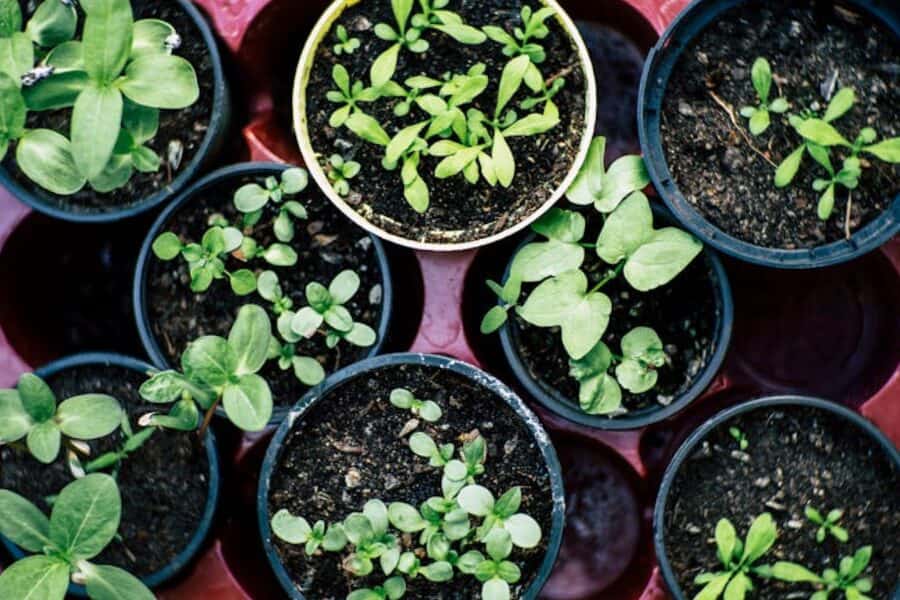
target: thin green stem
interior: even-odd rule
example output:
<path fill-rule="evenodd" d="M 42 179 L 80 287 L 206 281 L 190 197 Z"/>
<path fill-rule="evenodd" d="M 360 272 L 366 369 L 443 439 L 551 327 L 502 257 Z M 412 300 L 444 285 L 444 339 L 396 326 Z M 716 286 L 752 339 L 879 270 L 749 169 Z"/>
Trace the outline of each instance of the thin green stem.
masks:
<path fill-rule="evenodd" d="M 591 289 L 590 293 L 593 293 L 599 290 L 608 283 L 619 276 L 625 266 L 625 262 L 623 260 L 613 271 L 608 274 L 601 280 Z"/>

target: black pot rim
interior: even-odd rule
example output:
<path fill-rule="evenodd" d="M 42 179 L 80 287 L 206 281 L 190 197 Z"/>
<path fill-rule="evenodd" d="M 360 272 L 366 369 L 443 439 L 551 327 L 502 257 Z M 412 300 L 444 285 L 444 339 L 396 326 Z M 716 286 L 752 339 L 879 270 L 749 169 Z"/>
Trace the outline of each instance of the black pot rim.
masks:
<path fill-rule="evenodd" d="M 640 142 L 646 165 L 654 187 L 678 221 L 707 244 L 738 259 L 755 264 L 782 269 L 805 269 L 825 267 L 850 261 L 878 248 L 900 232 L 900 193 L 876 219 L 854 233 L 851 238 L 808 249 L 791 250 L 758 246 L 731 236 L 708 221 L 680 192 L 669 169 L 663 148 L 660 124 L 662 105 L 668 82 L 683 51 L 715 19 L 727 10 L 750 0 L 695 0 L 675 18 L 650 51 L 646 60 L 639 88 L 637 117 Z M 891 0 L 844 0 L 879 20 L 900 38 L 900 11 L 890 8 Z"/>
<path fill-rule="evenodd" d="M 734 306 L 731 288 L 724 266 L 715 251 L 705 245 L 702 254 L 713 277 L 712 286 L 714 290 L 717 316 L 714 337 L 716 348 L 704 367 L 685 391 L 680 394 L 667 406 L 655 406 L 614 417 L 589 414 L 580 409 L 577 400 L 570 400 L 558 391 L 532 377 L 520 356 L 514 340 L 513 324 L 510 319 L 500 330 L 501 342 L 504 355 L 518 383 L 540 404 L 557 415 L 577 424 L 595 429 L 615 431 L 639 429 L 667 419 L 684 409 L 707 389 L 719 371 L 725 359 L 730 343 L 734 318 Z M 504 276 L 504 281 L 508 276 L 516 252 L 537 237 L 533 232 L 519 245 L 507 264 Z M 651 204 L 655 217 L 673 220 L 668 212 L 657 205 Z"/>
<path fill-rule="evenodd" d="M 196 530 L 183 550 L 165 568 L 140 579 L 149 589 L 161 586 L 174 578 L 181 572 L 196 558 L 211 530 L 219 499 L 221 484 L 221 469 L 218 456 L 216 439 L 212 430 L 207 430 L 204 442 L 209 466 L 208 494 L 203 514 Z M 68 356 L 50 363 L 36 370 L 35 373 L 42 378 L 48 378 L 60 372 L 78 367 L 98 365 L 122 367 L 145 374 L 152 370 L 152 366 L 141 360 L 118 354 L 101 352 L 89 352 Z M 0 541 L 9 553 L 17 560 L 28 555 L 5 537 L 0 536 Z M 68 594 L 82 598 L 88 598 L 84 586 L 69 583 Z"/>
<path fill-rule="evenodd" d="M 664 520 L 668 498 L 674 481 L 683 463 L 710 432 L 736 416 L 756 410 L 774 407 L 805 407 L 818 409 L 842 418 L 859 429 L 882 448 L 889 459 L 900 472 L 900 453 L 891 441 L 871 422 L 859 414 L 838 403 L 814 397 L 795 395 L 779 395 L 759 398 L 721 411 L 709 419 L 691 434 L 676 452 L 665 471 L 655 505 L 653 519 L 653 532 L 654 546 L 661 572 L 667 587 L 676 600 L 687 600 L 679 586 L 667 554 L 664 536 Z M 895 591 L 895 598 L 900 598 L 900 584 Z"/>
<path fill-rule="evenodd" d="M 227 129 L 230 116 L 230 102 L 221 54 L 211 27 L 198 8 L 189 0 L 175 0 L 183 11 L 188 15 L 201 34 L 210 56 L 213 70 L 213 100 L 207 132 L 193 158 L 178 174 L 170 184 L 138 202 L 117 210 L 98 212 L 73 210 L 45 200 L 42 196 L 46 193 L 35 184 L 27 186 L 21 184 L 0 164 L 0 185 L 6 188 L 20 201 L 34 210 L 54 218 L 75 223 L 109 223 L 137 216 L 156 207 L 181 191 L 200 171 L 209 155 L 221 142 Z"/>
<path fill-rule="evenodd" d="M 222 168 L 211 173 L 194 183 L 166 207 L 152 225 L 143 243 L 137 262 L 133 286 L 133 308 L 140 338 L 145 351 L 156 368 L 163 370 L 173 368 L 161 350 L 158 342 L 152 332 L 146 297 L 148 265 L 152 257 L 152 242 L 177 211 L 198 194 L 226 179 L 256 173 L 267 175 L 279 174 L 292 165 L 269 162 L 246 162 Z M 390 265 L 384 245 L 380 239 L 368 232 L 364 232 L 372 242 L 378 266 L 381 272 L 382 294 L 382 303 L 380 319 L 377 330 L 378 339 L 368 352 L 367 358 L 377 355 L 382 351 L 388 333 L 393 311 L 393 280 Z M 276 407 L 269 424 L 279 423 L 289 409 Z M 311 179 L 310 184 L 315 185 Z"/>
<path fill-rule="evenodd" d="M 257 518 L 266 556 L 280 584 L 292 600 L 308 600 L 296 588 L 283 564 L 279 559 L 273 543 L 268 513 L 268 499 L 271 477 L 278 461 L 280 451 L 295 422 L 337 386 L 374 370 L 399 365 L 420 365 L 437 367 L 463 376 L 485 387 L 502 400 L 521 418 L 537 443 L 549 472 L 553 505 L 551 519 L 552 523 L 545 558 L 533 582 L 522 596 L 522 600 L 536 600 L 553 569 L 560 548 L 565 522 L 565 495 L 560 464 L 551 440 L 537 417 L 517 395 L 500 380 L 467 363 L 443 356 L 412 353 L 396 353 L 371 358 L 346 367 L 327 378 L 323 383 L 309 391 L 293 408 L 276 432 L 266 453 L 261 472 L 257 496 Z"/>

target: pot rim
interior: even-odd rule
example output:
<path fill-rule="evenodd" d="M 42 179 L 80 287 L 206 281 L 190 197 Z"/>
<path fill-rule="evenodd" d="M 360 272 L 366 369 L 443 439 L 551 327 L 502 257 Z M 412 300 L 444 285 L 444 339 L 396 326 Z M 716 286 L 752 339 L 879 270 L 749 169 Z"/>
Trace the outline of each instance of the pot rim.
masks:
<path fill-rule="evenodd" d="M 702 370 L 686 390 L 681 393 L 667 406 L 655 405 L 647 409 L 614 417 L 588 414 L 581 409 L 577 402 L 567 398 L 557 390 L 532 377 L 519 354 L 514 339 L 513 326 L 509 320 L 500 330 L 501 343 L 504 355 L 516 379 L 537 402 L 557 415 L 577 424 L 597 430 L 621 431 L 640 429 L 667 419 L 683 410 L 701 395 L 707 389 L 719 372 L 725 360 L 730 344 L 734 319 L 734 304 L 731 288 L 724 265 L 715 250 L 705 244 L 701 256 L 705 259 L 710 277 L 717 310 L 714 337 L 716 347 Z M 537 234 L 531 233 L 516 249 L 507 263 L 504 275 L 504 281 L 508 277 L 515 254 L 523 247 L 535 239 Z M 650 204 L 655 217 L 674 221 L 668 211 L 656 204 Z"/>
<path fill-rule="evenodd" d="M 306 124 L 306 85 L 319 47 L 334 21 L 341 15 L 344 10 L 361 0 L 334 0 L 323 13 L 309 35 L 298 63 L 292 94 L 294 132 L 304 161 L 308 169 L 325 194 L 340 211 L 362 228 L 380 238 L 411 249 L 440 252 L 453 252 L 480 248 L 507 238 L 524 229 L 555 205 L 572 184 L 586 158 L 594 133 L 596 122 L 597 87 L 589 52 L 574 22 L 556 0 L 539 0 L 555 10 L 557 19 L 576 47 L 585 78 L 585 123 L 578 151 L 567 175 L 544 204 L 518 223 L 502 231 L 477 240 L 465 242 L 421 242 L 388 232 L 369 221 L 350 206 L 334 189 L 316 158 Z"/>
<path fill-rule="evenodd" d="M 506 404 L 521 418 L 537 444 L 549 473 L 553 505 L 546 554 L 534 580 L 522 596 L 522 600 L 535 600 L 549 577 L 557 558 L 565 525 L 565 495 L 560 464 L 551 439 L 538 418 L 516 394 L 499 379 L 465 362 L 444 356 L 408 352 L 378 356 L 349 366 L 328 377 L 323 383 L 309 391 L 294 407 L 275 433 L 264 458 L 257 494 L 257 518 L 266 556 L 281 586 L 293 600 L 306 600 L 305 596 L 297 590 L 285 567 L 278 557 L 272 538 L 272 533 L 268 515 L 268 499 L 271 477 L 275 469 L 284 442 L 298 420 L 317 403 L 324 400 L 333 389 L 351 380 L 376 370 L 402 365 L 422 365 L 451 371 L 485 387 Z"/>
<path fill-rule="evenodd" d="M 209 24 L 200 11 L 190 0 L 175 0 L 198 29 L 209 54 L 213 72 L 213 99 L 207 132 L 193 158 L 168 185 L 145 197 L 140 201 L 117 210 L 100 212 L 72 210 L 47 201 L 43 197 L 47 192 L 29 180 L 30 185 L 24 185 L 17 181 L 5 167 L 0 164 L 0 184 L 19 200 L 34 210 L 54 218 L 75 223 L 109 223 L 137 216 L 158 206 L 184 189 L 197 174 L 212 153 L 216 152 L 226 132 L 230 118 L 230 102 L 222 58 L 216 39 Z"/>
<path fill-rule="evenodd" d="M 664 533 L 664 521 L 667 503 L 672 486 L 681 466 L 689 457 L 695 448 L 712 431 L 735 417 L 755 410 L 776 407 L 806 407 L 821 410 L 846 420 L 866 434 L 883 449 L 889 460 L 900 472 L 900 453 L 891 441 L 871 422 L 859 414 L 836 402 L 815 397 L 799 395 L 777 395 L 761 397 L 723 410 L 712 416 L 693 432 L 679 448 L 666 468 L 654 508 L 653 521 L 653 533 L 654 547 L 665 584 L 676 600 L 687 600 L 679 585 L 667 554 Z M 900 598 L 900 584 L 893 593 Z"/>
<path fill-rule="evenodd" d="M 812 248 L 792 250 L 755 245 L 732 236 L 708 221 L 685 197 L 676 185 L 664 153 L 660 125 L 663 101 L 669 80 L 681 55 L 695 38 L 701 35 L 708 25 L 726 11 L 750 0 L 694 0 L 671 23 L 648 54 L 642 75 L 638 95 L 638 129 L 641 147 L 654 188 L 678 221 L 704 242 L 722 252 L 749 263 L 780 269 L 805 269 L 826 267 L 850 261 L 878 248 L 900 231 L 900 192 L 878 217 L 853 233 L 851 237 Z M 872 19 L 880 22 L 900 38 L 900 10 L 892 12 L 888 5 L 877 0 L 844 0 L 869 14 Z"/>
<path fill-rule="evenodd" d="M 141 343 L 152 364 L 162 370 L 173 368 L 162 352 L 158 341 L 152 331 L 146 295 L 149 260 L 153 258 L 152 245 L 155 238 L 180 209 L 198 194 L 226 179 L 257 173 L 264 175 L 280 174 L 292 165 L 270 162 L 245 162 L 221 168 L 193 183 L 163 210 L 148 231 L 138 256 L 133 284 L 133 308 Z M 367 358 L 379 354 L 384 348 L 393 314 L 393 278 L 390 265 L 384 245 L 378 237 L 365 232 L 374 245 L 375 259 L 381 272 L 382 296 L 381 313 L 377 329 L 378 340 L 370 349 Z M 281 422 L 288 408 L 276 407 L 270 420 L 270 424 Z"/>
<path fill-rule="evenodd" d="M 154 588 L 169 582 L 187 567 L 197 556 L 211 531 L 221 492 L 221 469 L 218 455 L 216 438 L 212 430 L 208 428 L 204 442 L 209 467 L 208 494 L 202 517 L 188 543 L 167 565 L 158 571 L 140 579 L 148 588 Z M 145 374 L 153 370 L 152 366 L 141 360 L 120 354 L 104 352 L 85 352 L 61 358 L 35 370 L 35 374 L 43 378 L 48 378 L 62 371 L 85 366 L 115 366 L 125 368 Z M 29 555 L 5 537 L 0 536 L 0 541 L 9 553 L 17 560 Z M 70 583 L 68 587 L 68 593 L 76 597 L 87 598 L 87 593 L 84 586 Z"/>

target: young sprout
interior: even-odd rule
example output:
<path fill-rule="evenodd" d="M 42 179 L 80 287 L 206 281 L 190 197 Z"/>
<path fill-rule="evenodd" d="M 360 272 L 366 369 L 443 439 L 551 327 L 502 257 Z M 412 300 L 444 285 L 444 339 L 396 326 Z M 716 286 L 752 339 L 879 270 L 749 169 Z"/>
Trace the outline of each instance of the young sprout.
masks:
<path fill-rule="evenodd" d="M 362 513 L 353 513 L 346 518 L 343 524 L 343 529 L 350 543 L 354 548 L 354 552 L 344 560 L 344 569 L 353 575 L 359 577 L 369 575 L 374 569 L 373 560 L 378 559 L 382 572 L 388 576 L 396 569 L 400 559 L 400 548 L 398 538 L 389 532 L 389 510 L 380 500 L 371 500 L 365 505 Z"/>
<path fill-rule="evenodd" d="M 790 583 L 810 583 L 819 588 L 809 596 L 809 600 L 828 600 L 834 592 L 843 593 L 843 597 L 847 600 L 873 600 L 866 594 L 872 590 L 873 584 L 871 577 L 860 577 L 868 566 L 871 558 L 872 546 L 865 546 L 856 551 L 854 555 L 843 557 L 840 561 L 838 570 L 827 567 L 820 576 L 801 565 L 784 561 L 778 562 L 766 568 L 766 576 Z"/>
<path fill-rule="evenodd" d="M 489 558 L 484 559 L 476 566 L 474 574 L 479 581 L 483 582 L 481 598 L 485 600 L 507 600 L 510 596 L 510 585 L 519 581 L 521 577 L 520 569 L 513 563 L 507 560 L 512 551 L 513 542 L 509 533 L 501 529 L 493 529 L 484 541 Z"/>
<path fill-rule="evenodd" d="M 347 196 L 350 192 L 350 184 L 349 180 L 353 178 L 359 173 L 361 166 L 358 162 L 352 161 L 345 161 L 339 154 L 335 154 L 330 157 L 329 162 L 328 177 L 331 182 L 334 189 L 340 196 Z"/>
<path fill-rule="evenodd" d="M 377 87 L 366 87 L 362 80 L 351 83 L 349 74 L 346 68 L 337 63 L 332 70 L 332 79 L 338 89 L 328 91 L 326 97 L 330 102 L 343 105 L 332 113 L 329 119 L 329 126 L 336 128 L 346 125 L 351 126 L 350 118 L 354 115 L 365 115 L 359 107 L 359 103 L 371 103 L 382 97 Z M 357 119 L 357 126 L 362 122 Z"/>
<path fill-rule="evenodd" d="M 567 199 L 574 204 L 582 206 L 593 205 L 597 211 L 606 214 L 613 212 L 626 197 L 642 190 L 649 185 L 650 179 L 642 157 L 635 155 L 627 155 L 619 158 L 610 165 L 609 169 L 605 169 L 605 157 L 606 141 L 604 137 L 597 137 L 591 143 L 586 159 L 574 181 L 566 193 Z"/>
<path fill-rule="evenodd" d="M 449 543 L 465 539 L 472 530 L 471 522 L 468 513 L 460 507 L 456 499 L 446 495 L 442 497 L 432 497 L 420 506 L 419 513 L 424 523 L 420 536 L 420 544 L 425 544 L 430 558 L 437 560 L 447 560 L 452 563 L 452 554 L 449 550 Z M 445 494 L 454 494 L 459 490 L 451 489 L 445 489 Z M 445 553 L 444 549 L 445 544 L 448 548 Z"/>
<path fill-rule="evenodd" d="M 58 404 L 56 396 L 47 384 L 38 376 L 29 373 L 21 376 L 15 389 L 0 389 L 0 444 L 12 444 L 24 439 L 28 451 L 41 463 L 50 464 L 58 457 L 64 436 L 76 440 L 93 440 L 110 434 L 119 427 L 123 413 L 117 399 L 107 395 L 92 393 L 73 396 Z"/>
<path fill-rule="evenodd" d="M 695 578 L 695 584 L 704 586 L 702 590 L 695 596 L 693 600 L 715 600 L 724 594 L 725 598 L 743 598 L 753 587 L 751 576 L 769 577 L 769 567 L 753 565 L 770 550 L 777 537 L 777 528 L 770 513 L 764 513 L 754 519 L 743 543 L 737 536 L 734 526 L 726 519 L 720 519 L 715 530 L 715 539 L 717 547 L 717 556 L 724 570 L 702 573 Z"/>
<path fill-rule="evenodd" d="M 759 106 L 745 106 L 739 111 L 742 116 L 749 119 L 749 129 L 753 135 L 758 136 L 767 130 L 771 122 L 770 112 L 781 114 L 787 111 L 789 107 L 788 101 L 781 97 L 769 102 L 773 78 L 769 62 L 764 57 L 758 57 L 751 68 L 751 80 L 758 97 Z"/>
<path fill-rule="evenodd" d="M 337 525 L 326 526 L 323 520 L 316 521 L 312 527 L 307 520 L 300 516 L 294 516 L 286 509 L 280 509 L 271 520 L 271 526 L 274 534 L 283 541 L 293 545 L 303 544 L 306 554 L 311 556 L 315 554 L 320 548 L 328 552 L 342 552 L 348 541 L 341 526 Z"/>
<path fill-rule="evenodd" d="M 844 513 L 843 509 L 834 509 L 830 511 L 825 515 L 812 506 L 805 507 L 805 515 L 808 520 L 819 526 L 816 535 L 816 541 L 821 544 L 829 534 L 840 542 L 844 543 L 848 541 L 849 535 L 846 529 L 838 525 L 838 524 Z"/>
<path fill-rule="evenodd" d="M 85 587 L 88 597 L 97 600 L 120 598 L 132 600 L 153 600 L 155 595 L 138 579 L 119 567 L 94 564 L 91 560 L 102 552 L 116 536 L 121 516 L 121 497 L 115 480 L 108 475 L 95 473 L 76 480 L 65 487 L 56 498 L 49 519 L 35 506 L 23 497 L 8 490 L 0 490 L 0 534 L 32 555 L 15 562 L 0 575 L 0 598 L 39 598 L 43 600 L 64 600 L 70 580 Z"/>
<path fill-rule="evenodd" d="M 120 429 L 124 440 L 119 449 L 103 454 L 84 465 L 84 471 L 88 473 L 96 472 L 112 468 L 112 473 L 115 478 L 124 460 L 143 446 L 152 436 L 156 430 L 152 428 L 144 428 L 135 433 L 130 424 L 128 416 L 123 414 Z"/>
<path fill-rule="evenodd" d="M 539 64 L 546 60 L 546 52 L 543 47 L 531 40 L 541 40 L 546 38 L 550 32 L 545 21 L 556 13 L 551 7 L 544 7 L 534 12 L 530 6 L 524 5 L 520 14 L 523 27 L 516 27 L 512 36 L 503 29 L 495 26 L 486 26 L 482 28 L 487 37 L 494 41 L 503 45 L 503 54 L 509 57 L 527 56 L 532 63 Z"/>
<path fill-rule="evenodd" d="M 436 561 L 429 564 L 422 564 L 421 560 L 412 552 L 406 552 L 401 555 L 398 563 L 397 570 L 405 575 L 410 579 L 414 579 L 420 575 L 427 580 L 434 582 L 445 582 L 453 579 L 453 568 L 448 561 Z"/>
<path fill-rule="evenodd" d="M 460 459 L 449 460 L 445 466 L 442 479 L 442 488 L 446 490 L 454 490 L 458 491 L 467 484 L 475 484 L 475 478 L 484 474 L 487 449 L 484 439 L 480 434 L 464 443 L 459 453 Z"/>
<path fill-rule="evenodd" d="M 166 232 L 157 237 L 152 244 L 153 253 L 162 261 L 172 261 L 180 255 L 187 263 L 191 278 L 190 288 L 196 293 L 206 292 L 214 280 L 227 278 L 234 293 L 240 296 L 250 295 L 257 287 L 256 277 L 250 269 L 241 269 L 233 272 L 227 271 L 225 261 L 230 254 L 239 250 L 244 240 L 243 232 L 233 227 L 214 226 L 206 231 L 200 243 L 183 243 L 174 232 Z"/>
<path fill-rule="evenodd" d="M 236 208 L 245 215 L 245 227 L 250 226 L 259 220 L 264 207 L 270 203 L 279 205 L 279 215 L 275 223 L 275 231 L 280 241 L 287 242 L 293 240 L 293 229 L 289 235 L 285 235 L 287 227 L 283 221 L 292 217 L 300 219 L 307 218 L 306 210 L 300 203 L 293 201 L 282 203 L 286 198 L 300 193 L 308 186 L 308 174 L 306 170 L 301 168 L 289 168 L 282 172 L 279 179 L 272 176 L 266 177 L 262 184 L 255 182 L 247 183 L 240 187 L 235 193 L 233 201 Z"/>
<path fill-rule="evenodd" d="M 518 511 L 522 501 L 521 489 L 517 487 L 511 488 L 496 501 L 488 489 L 479 485 L 468 485 L 459 492 L 458 503 L 468 514 L 484 519 L 477 531 L 476 540 L 486 540 L 494 529 L 506 530 L 516 547 L 527 549 L 536 547 L 542 536 L 540 526 L 532 517 Z"/>
<path fill-rule="evenodd" d="M 205 432 L 218 406 L 222 405 L 229 420 L 245 431 L 258 431 L 266 427 L 272 412 L 272 396 L 268 383 L 257 374 L 267 361 L 271 337 L 271 324 L 266 310 L 254 304 L 241 307 L 227 339 L 216 336 L 203 336 L 189 344 L 182 356 L 181 363 L 183 371 L 169 370 L 156 373 L 140 387 L 140 395 L 146 401 L 158 404 L 174 404 L 168 415 L 152 413 L 143 416 L 140 421 L 142 426 L 150 425 L 185 431 L 195 430 L 200 424 L 199 407 L 206 412 L 200 431 L 201 435 Z"/>
<path fill-rule="evenodd" d="M 747 450 L 749 446 L 749 441 L 744 432 L 736 427 L 729 427 L 728 431 L 730 435 L 738 445 L 740 450 L 743 451 Z"/>
<path fill-rule="evenodd" d="M 454 444 L 443 444 L 438 446 L 431 437 L 422 432 L 415 432 L 410 436 L 409 445 L 413 453 L 421 457 L 429 459 L 429 464 L 434 467 L 444 467 L 452 459 L 454 448 Z"/>
<path fill-rule="evenodd" d="M 292 315 L 290 325 L 291 331 L 300 337 L 310 338 L 320 331 L 320 327 L 325 326 L 326 345 L 332 349 L 342 340 L 359 347 L 371 347 L 377 341 L 377 335 L 373 329 L 364 323 L 356 322 L 345 305 L 358 291 L 360 284 L 360 277 L 354 271 L 346 270 L 338 274 L 327 287 L 317 282 L 310 282 L 306 288 L 306 298 L 309 305 L 300 309 L 297 313 Z"/>
<path fill-rule="evenodd" d="M 433 423 L 438 421 L 442 415 L 441 407 L 433 401 L 429 400 L 418 400 L 409 390 L 402 388 L 393 389 L 390 395 L 390 403 L 400 409 L 409 410 L 414 415 L 420 417 L 426 421 Z M 452 444 L 451 446 L 451 455 L 452 453 Z"/>
<path fill-rule="evenodd" d="M 333 46 L 333 51 L 335 55 L 339 56 L 342 54 L 351 54 L 357 50 L 361 44 L 360 40 L 357 38 L 351 37 L 345 27 L 339 24 L 335 30 L 335 34 L 339 42 Z"/>
<path fill-rule="evenodd" d="M 347 600 L 397 600 L 403 597 L 406 592 L 406 583 L 403 577 L 397 576 L 386 579 L 383 585 L 372 589 L 364 588 L 353 591 L 347 596 Z"/>

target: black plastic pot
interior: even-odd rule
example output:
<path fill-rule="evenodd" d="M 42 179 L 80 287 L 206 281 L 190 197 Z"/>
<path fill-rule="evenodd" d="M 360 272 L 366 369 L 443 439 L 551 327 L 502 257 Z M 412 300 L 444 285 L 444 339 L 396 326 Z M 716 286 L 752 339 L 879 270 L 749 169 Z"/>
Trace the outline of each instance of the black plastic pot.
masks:
<path fill-rule="evenodd" d="M 855 232 L 850 238 L 809 249 L 790 250 L 757 246 L 731 236 L 709 222 L 687 200 L 678 188 L 668 166 L 662 144 L 660 125 L 663 101 L 669 80 L 683 52 L 703 30 L 725 12 L 748 0 L 696 0 L 679 14 L 650 51 L 646 60 L 638 96 L 638 127 L 642 151 L 653 185 L 677 220 L 703 241 L 720 251 L 745 261 L 770 267 L 786 269 L 820 268 L 853 260 L 883 245 L 900 231 L 900 193 L 895 197 L 890 207 L 872 222 Z M 849 4 L 871 15 L 900 37 L 900 5 L 894 0 L 845 0 Z"/>
<path fill-rule="evenodd" d="M 9 173 L 6 168 L 0 166 L 0 185 L 6 188 L 19 200 L 33 209 L 58 219 L 79 223 L 105 223 L 130 218 L 150 210 L 178 193 L 205 168 L 209 167 L 225 143 L 231 118 L 231 103 L 221 55 L 214 34 L 200 10 L 189 0 L 174 0 L 191 19 L 200 32 L 210 55 L 214 78 L 213 87 L 214 97 L 208 129 L 202 142 L 192 160 L 183 167 L 169 185 L 153 194 L 125 207 L 110 206 L 108 210 L 98 211 L 61 207 L 58 200 L 61 196 L 56 196 L 34 184 L 24 186 Z"/>
<path fill-rule="evenodd" d="M 361 377 L 372 377 L 375 371 L 400 365 L 423 365 L 451 371 L 461 375 L 482 386 L 492 395 L 500 398 L 521 417 L 541 451 L 545 465 L 549 471 L 553 499 L 552 522 L 546 555 L 532 584 L 522 595 L 522 600 L 536 600 L 549 576 L 560 548 L 565 521 L 565 496 L 560 465 L 550 438 L 538 419 L 517 395 L 498 379 L 464 362 L 441 356 L 410 353 L 398 353 L 368 359 L 350 366 L 332 375 L 321 384 L 307 393 L 295 406 L 276 432 L 264 458 L 257 496 L 257 516 L 265 552 L 279 582 L 292 600 L 308 600 L 296 588 L 277 554 L 272 539 L 268 501 L 271 477 L 278 462 L 284 441 L 295 426 L 302 425 L 304 416 L 318 402 L 327 400 L 329 392 L 346 382 Z"/>
<path fill-rule="evenodd" d="M 684 600 L 688 598 L 680 588 L 668 557 L 664 535 L 664 519 L 670 491 L 681 465 L 693 455 L 698 445 L 717 427 L 739 415 L 756 410 L 774 407 L 794 406 L 818 409 L 832 414 L 845 420 L 849 426 L 856 427 L 861 435 L 867 436 L 879 445 L 899 472 L 900 470 L 900 453 L 891 441 L 872 423 L 858 414 L 839 404 L 816 398 L 801 396 L 785 395 L 762 398 L 732 407 L 719 413 L 711 418 L 689 436 L 687 440 L 680 446 L 665 472 L 655 506 L 653 522 L 655 549 L 662 575 L 674 600 Z M 900 585 L 894 591 L 894 600 L 900 598 Z"/>
<path fill-rule="evenodd" d="M 158 341 L 152 332 L 147 309 L 146 294 L 148 266 L 150 260 L 154 258 L 152 254 L 152 244 L 155 239 L 164 229 L 168 222 L 180 208 L 208 188 L 218 185 L 223 179 L 240 178 L 249 175 L 271 176 L 278 175 L 289 167 L 289 165 L 263 162 L 252 162 L 234 165 L 217 170 L 193 184 L 160 214 L 147 235 L 138 258 L 133 287 L 134 312 L 141 341 L 151 361 L 157 368 L 162 370 L 173 368 L 162 351 Z M 376 342 L 370 349 L 367 357 L 375 356 L 381 352 L 388 333 L 392 314 L 393 300 L 393 280 L 389 263 L 383 242 L 369 233 L 382 275 L 382 308 L 380 321 L 376 330 L 378 337 Z M 276 407 L 273 414 L 270 424 L 278 424 L 283 418 L 289 409 Z M 219 414 L 223 415 L 225 411 L 219 410 Z"/>
<path fill-rule="evenodd" d="M 201 521 L 186 547 L 163 569 L 141 579 L 150 588 L 159 587 L 174 579 L 180 573 L 196 558 L 211 530 L 219 499 L 221 483 L 221 472 L 215 436 L 211 430 L 207 430 L 204 444 L 210 469 L 209 476 L 209 492 Z M 43 378 L 49 378 L 58 373 L 74 368 L 85 366 L 115 366 L 129 369 L 144 374 L 148 373 L 153 367 L 142 361 L 121 355 L 108 353 L 84 353 L 67 357 L 53 362 L 35 371 L 37 375 Z M 0 540 L 8 552 L 17 560 L 27 555 L 17 546 L 1 535 Z M 88 598 L 84 586 L 70 584 L 68 591 L 70 595 L 82 598 Z"/>
<path fill-rule="evenodd" d="M 569 399 L 555 389 L 533 377 L 519 355 L 517 342 L 518 332 L 517 327 L 511 318 L 499 331 L 504 355 L 519 384 L 542 406 L 560 416 L 580 425 L 603 430 L 629 430 L 642 428 L 670 417 L 682 410 L 703 393 L 717 374 L 726 356 L 730 341 L 734 318 L 733 300 L 730 285 L 723 264 L 715 252 L 707 246 L 701 255 L 706 262 L 716 296 L 715 350 L 702 371 L 698 373 L 690 387 L 677 397 L 667 406 L 653 406 L 614 417 L 588 414 L 581 409 L 576 399 Z M 671 216 L 663 208 L 653 205 L 654 217 L 671 223 Z M 516 251 L 535 240 L 537 235 L 533 234 L 526 238 Z M 504 275 L 504 280 L 508 277 L 512 263 L 511 256 Z"/>

